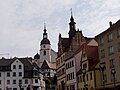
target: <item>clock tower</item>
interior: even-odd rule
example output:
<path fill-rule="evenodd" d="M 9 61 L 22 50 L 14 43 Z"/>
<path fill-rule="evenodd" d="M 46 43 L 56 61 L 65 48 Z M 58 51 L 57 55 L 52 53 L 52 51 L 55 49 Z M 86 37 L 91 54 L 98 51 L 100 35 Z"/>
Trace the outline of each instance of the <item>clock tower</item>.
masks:
<path fill-rule="evenodd" d="M 50 42 L 48 38 L 47 31 L 46 33 L 47 29 L 46 31 L 46 25 L 44 23 L 44 28 L 43 39 L 41 40 L 40 47 L 40 63 L 39 61 L 40 66 L 41 68 L 41 66 L 44 61 L 44 60 L 48 60 L 46 61 L 51 62 L 51 46 Z"/>

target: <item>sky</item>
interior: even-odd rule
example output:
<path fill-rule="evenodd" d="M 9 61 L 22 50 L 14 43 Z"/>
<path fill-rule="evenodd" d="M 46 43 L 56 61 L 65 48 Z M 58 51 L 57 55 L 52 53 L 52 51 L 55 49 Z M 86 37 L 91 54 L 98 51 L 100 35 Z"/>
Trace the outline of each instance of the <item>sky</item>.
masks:
<path fill-rule="evenodd" d="M 51 43 L 51 48 L 57 52 L 58 35 L 61 33 L 62 37 L 68 37 L 69 25 L 71 13 L 70 10 L 72 7 L 72 11 L 74 19 L 76 23 L 76 28 L 79 28 L 79 30 L 82 30 L 84 36 L 89 37 L 94 37 L 108 28 L 109 28 L 109 24 L 110 20 L 113 23 L 117 22 L 120 18 L 120 0 L 63 0 L 14 0 L 0 0 L 0 57 L 9 57 L 7 58 L 14 57 L 33 57 L 40 49 L 40 41 L 42 40 L 43 36 L 44 22 L 46 23 L 47 33 L 48 33 L 48 37 Z"/>

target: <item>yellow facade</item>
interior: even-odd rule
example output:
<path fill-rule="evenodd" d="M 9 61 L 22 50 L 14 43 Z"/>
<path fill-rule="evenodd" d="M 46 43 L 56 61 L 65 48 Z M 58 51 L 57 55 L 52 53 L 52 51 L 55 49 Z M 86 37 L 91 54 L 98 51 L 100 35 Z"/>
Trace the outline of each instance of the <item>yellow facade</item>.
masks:
<path fill-rule="evenodd" d="M 114 82 L 117 89 L 118 87 L 120 90 L 120 70 L 119 72 L 120 68 L 120 20 L 114 24 L 111 23 L 109 28 L 107 30 L 100 34 L 96 36 L 97 42 L 98 40 L 99 47 L 98 52 L 99 50 L 99 57 L 100 63 L 105 62 L 105 67 L 106 67 L 104 71 L 105 81 L 105 88 L 109 88 L 109 90 L 113 88 L 114 88 Z M 114 68 L 116 72 L 115 75 L 115 80 L 116 78 L 115 83 L 113 79 L 114 79 L 111 73 L 112 68 L 113 70 Z M 102 88 L 102 83 L 101 86 Z"/>

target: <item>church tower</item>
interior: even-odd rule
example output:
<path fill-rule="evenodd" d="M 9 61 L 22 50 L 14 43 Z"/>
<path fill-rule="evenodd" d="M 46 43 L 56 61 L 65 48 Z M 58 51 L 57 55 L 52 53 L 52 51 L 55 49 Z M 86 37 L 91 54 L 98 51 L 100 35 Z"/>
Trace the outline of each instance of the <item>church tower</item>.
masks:
<path fill-rule="evenodd" d="M 70 29 L 68 35 L 69 33 L 69 37 L 71 40 L 73 36 L 74 37 L 75 36 L 76 28 L 75 26 L 76 22 L 75 24 L 74 19 L 72 13 L 72 8 L 71 10 L 71 16 L 69 26 Z"/>
<path fill-rule="evenodd" d="M 48 38 L 47 31 L 46 33 L 47 29 L 46 31 L 46 25 L 44 23 L 44 28 L 43 39 L 41 40 L 40 47 L 40 62 L 41 64 L 45 61 L 43 60 L 48 60 L 46 61 L 51 62 L 51 46 L 50 42 Z M 41 66 L 42 65 L 40 65 L 40 66 Z"/>

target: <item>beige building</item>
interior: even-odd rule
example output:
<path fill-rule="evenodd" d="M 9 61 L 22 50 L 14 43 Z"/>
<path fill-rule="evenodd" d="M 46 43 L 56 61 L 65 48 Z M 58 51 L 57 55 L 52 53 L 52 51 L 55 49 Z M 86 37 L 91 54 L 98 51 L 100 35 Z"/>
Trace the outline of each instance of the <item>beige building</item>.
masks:
<path fill-rule="evenodd" d="M 99 51 L 99 55 L 100 65 L 102 65 L 103 69 L 101 67 L 101 78 L 102 76 L 101 80 L 102 78 L 101 86 L 97 87 L 97 89 L 104 88 L 110 90 L 113 88 L 115 88 L 119 90 L 120 88 L 120 70 L 119 72 L 120 68 L 120 20 L 115 23 L 113 25 L 111 21 L 109 24 L 110 24 L 110 27 L 105 31 L 96 36 L 96 38 L 98 42 L 99 46 L 98 51 Z"/>

